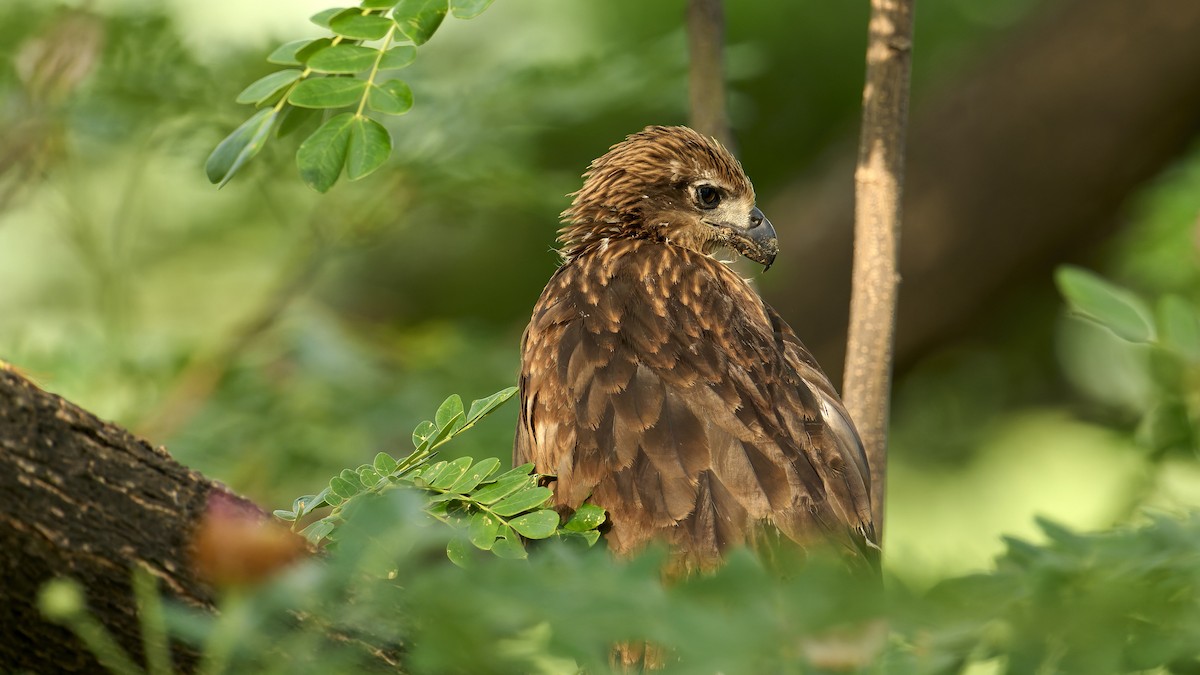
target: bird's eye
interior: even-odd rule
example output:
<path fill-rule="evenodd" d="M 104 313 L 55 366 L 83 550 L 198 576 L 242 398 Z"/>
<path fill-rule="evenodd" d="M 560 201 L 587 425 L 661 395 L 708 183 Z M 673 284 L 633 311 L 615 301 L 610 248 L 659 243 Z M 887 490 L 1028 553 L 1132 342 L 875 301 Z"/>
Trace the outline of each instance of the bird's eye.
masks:
<path fill-rule="evenodd" d="M 702 185 L 696 188 L 696 199 L 701 208 L 708 209 L 714 208 L 720 203 L 721 197 L 720 192 L 712 186 L 708 185 Z"/>

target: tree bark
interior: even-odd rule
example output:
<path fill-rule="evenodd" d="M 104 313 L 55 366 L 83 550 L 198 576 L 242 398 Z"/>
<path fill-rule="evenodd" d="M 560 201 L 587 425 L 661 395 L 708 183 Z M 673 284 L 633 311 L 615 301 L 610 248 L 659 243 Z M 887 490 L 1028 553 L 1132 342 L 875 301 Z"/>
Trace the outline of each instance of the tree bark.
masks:
<path fill-rule="evenodd" d="M 139 624 L 130 586 L 133 567 L 143 565 L 156 577 L 164 597 L 194 606 L 212 609 L 213 591 L 193 573 L 189 552 L 193 531 L 215 497 L 258 509 L 220 485 L 180 465 L 166 453 L 33 384 L 0 361 L 0 576 L 0 663 L 6 672 L 104 672 L 98 663 L 69 630 L 43 620 L 37 608 L 37 594 L 44 583 L 59 576 L 73 577 L 86 588 L 89 609 L 110 631 L 122 647 L 140 661 L 142 649 Z M 194 652 L 175 644 L 175 663 L 185 668 L 196 660 Z"/>
<path fill-rule="evenodd" d="M 895 351 L 899 368 L 932 346 L 962 333 L 1013 280 L 1043 279 L 1048 293 L 1053 265 L 1092 247 L 1118 224 L 1119 209 L 1128 196 L 1187 149 L 1196 137 L 1200 92 L 1200 2 L 1180 0 L 1131 3 L 1126 0 L 1073 0 L 1049 4 L 999 42 L 993 52 L 927 99 L 914 101 L 905 184 L 905 245 L 900 257 L 901 286 Z M 764 291 L 770 302 L 790 320 L 828 372 L 836 372 L 842 360 L 849 290 L 845 271 L 851 267 L 852 155 L 845 151 L 817 173 L 795 183 L 765 208 L 777 226 L 784 251 Z"/>
<path fill-rule="evenodd" d="M 907 120 L 911 64 L 913 0 L 871 0 L 866 76 L 863 98 L 863 116 L 856 174 L 855 243 L 848 343 L 843 393 L 846 405 L 866 448 L 871 480 L 872 517 L 879 542 L 883 536 L 888 423 L 897 296 L 899 280 L 897 273 L 904 171 L 904 143 Z"/>

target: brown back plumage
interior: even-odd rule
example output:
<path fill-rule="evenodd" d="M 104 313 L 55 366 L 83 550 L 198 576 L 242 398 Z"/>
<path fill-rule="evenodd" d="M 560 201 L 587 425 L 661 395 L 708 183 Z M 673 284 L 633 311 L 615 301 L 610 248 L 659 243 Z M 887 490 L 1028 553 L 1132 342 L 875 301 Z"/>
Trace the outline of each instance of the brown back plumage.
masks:
<path fill-rule="evenodd" d="M 730 202 L 753 206 L 753 189 L 737 161 L 720 145 L 684 127 L 651 127 L 628 138 L 592 163 L 559 232 L 565 263 L 548 282 L 522 341 L 521 408 L 513 461 L 534 462 L 539 472 L 557 475 L 556 500 L 562 509 L 574 509 L 587 498 L 610 511 L 609 545 L 619 554 L 634 551 L 652 539 L 666 540 L 687 568 L 712 566 L 730 546 L 752 542 L 771 525 L 799 544 L 833 540 L 870 557 L 874 546 L 866 460 L 858 437 L 830 382 L 785 322 L 735 272 L 708 254 L 715 244 L 704 221 L 688 201 L 688 186 L 702 180 L 720 186 Z"/>

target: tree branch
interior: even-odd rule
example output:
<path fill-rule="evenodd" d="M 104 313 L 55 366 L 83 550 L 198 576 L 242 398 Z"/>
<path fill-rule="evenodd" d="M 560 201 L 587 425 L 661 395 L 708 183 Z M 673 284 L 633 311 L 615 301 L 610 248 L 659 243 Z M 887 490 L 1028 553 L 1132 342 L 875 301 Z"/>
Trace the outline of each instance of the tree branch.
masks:
<path fill-rule="evenodd" d="M 723 62 L 724 16 L 722 0 L 689 0 L 687 11 L 687 23 L 689 55 L 690 126 L 703 134 L 714 137 L 736 155 L 736 150 L 727 111 L 724 66 Z"/>
<path fill-rule="evenodd" d="M 907 116 L 911 62 L 913 0 L 872 0 L 867 53 L 867 67 L 863 101 L 863 118 L 856 174 L 855 243 L 850 322 L 844 385 L 845 402 L 863 440 L 871 472 L 872 515 L 879 538 L 882 542 L 886 467 L 887 430 L 899 276 L 897 272 L 904 165 L 904 141 Z"/>

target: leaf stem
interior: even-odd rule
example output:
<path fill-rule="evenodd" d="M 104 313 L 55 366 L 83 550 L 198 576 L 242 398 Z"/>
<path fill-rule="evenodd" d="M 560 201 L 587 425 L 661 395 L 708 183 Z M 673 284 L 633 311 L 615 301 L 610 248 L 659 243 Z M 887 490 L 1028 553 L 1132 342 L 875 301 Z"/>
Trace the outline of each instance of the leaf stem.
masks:
<path fill-rule="evenodd" d="M 382 59 L 391 43 L 397 25 L 394 22 L 383 38 L 375 60 L 367 79 L 368 84 L 364 91 L 355 114 L 358 117 L 362 117 L 364 109 L 368 100 L 372 86 L 374 86 L 374 80 L 379 70 Z"/>

